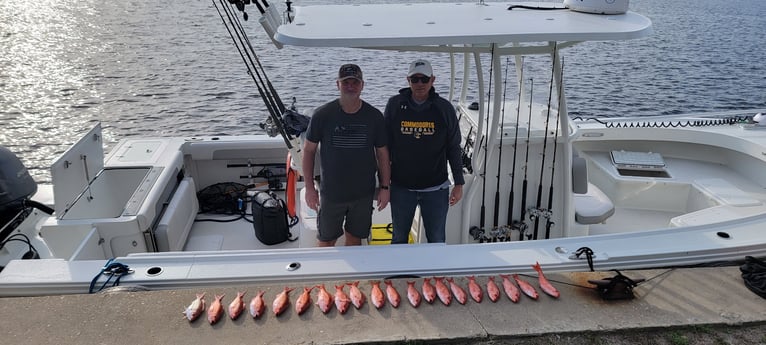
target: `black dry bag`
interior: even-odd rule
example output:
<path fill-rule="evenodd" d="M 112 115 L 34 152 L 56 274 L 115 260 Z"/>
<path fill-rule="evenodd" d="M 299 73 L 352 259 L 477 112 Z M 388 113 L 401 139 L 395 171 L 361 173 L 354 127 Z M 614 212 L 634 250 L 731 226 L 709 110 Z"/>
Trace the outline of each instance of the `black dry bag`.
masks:
<path fill-rule="evenodd" d="M 272 192 L 262 192 L 258 191 L 252 198 L 252 203 L 253 225 L 256 237 L 263 243 L 267 245 L 272 245 L 281 243 L 290 239 L 291 235 L 289 229 L 287 209 L 284 201 L 280 199 Z"/>

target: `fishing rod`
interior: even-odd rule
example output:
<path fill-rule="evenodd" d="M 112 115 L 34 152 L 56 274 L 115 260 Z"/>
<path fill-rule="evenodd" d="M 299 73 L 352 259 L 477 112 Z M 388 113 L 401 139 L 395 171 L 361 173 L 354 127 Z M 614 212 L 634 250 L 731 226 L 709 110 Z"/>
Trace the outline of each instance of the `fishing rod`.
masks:
<path fill-rule="evenodd" d="M 517 156 L 518 136 L 520 115 L 520 111 L 522 103 L 523 77 L 524 58 L 522 55 L 521 62 L 519 80 L 519 89 L 517 101 L 517 109 L 515 129 L 513 160 L 511 174 L 511 186 L 509 195 L 508 214 L 507 223 L 513 228 L 514 223 L 513 218 L 514 200 L 515 178 Z M 511 237 L 509 234 L 508 238 L 510 241 Z"/>
<path fill-rule="evenodd" d="M 243 27 L 237 16 L 233 16 L 238 27 L 244 38 L 244 41 L 247 45 L 250 51 L 253 52 L 252 55 L 260 70 L 263 75 L 263 78 L 272 98 L 272 101 L 277 107 L 282 114 L 285 112 L 286 108 L 283 102 L 279 96 L 276 90 L 273 86 L 270 80 L 266 74 L 265 70 L 258 57 L 255 53 L 252 45 L 247 35 L 246 35 Z M 262 15 L 266 16 L 273 11 L 268 11 L 269 4 L 264 0 L 263 1 L 266 8 L 261 11 Z M 258 6 L 260 12 L 261 8 L 262 7 Z M 257 1 L 253 2 L 258 5 Z"/>
<path fill-rule="evenodd" d="M 284 127 L 281 114 L 283 114 L 285 107 L 267 76 L 264 69 L 253 48 L 237 16 L 233 14 L 233 10 L 225 6 L 224 0 L 220 0 L 220 9 L 217 3 L 213 0 L 212 1 L 223 23 L 243 61 L 245 63 L 248 73 L 255 83 L 258 91 L 268 111 L 270 120 L 282 137 L 293 158 L 298 160 L 302 158 L 302 154 L 300 146 L 296 139 L 289 134 Z M 221 12 L 222 8 L 226 16 L 226 19 Z M 232 8 L 236 5 L 232 3 Z"/>
<path fill-rule="evenodd" d="M 526 149 L 524 169 L 524 178 L 522 187 L 521 210 L 521 214 L 519 223 L 520 239 L 523 242 L 525 233 L 526 233 L 527 225 L 525 221 L 526 213 L 526 204 L 528 185 L 528 174 L 529 152 L 530 141 L 531 125 L 532 104 L 533 98 L 533 87 L 534 83 L 533 78 L 530 78 L 530 91 L 529 114 L 527 129 Z"/>
<path fill-rule="evenodd" d="M 505 107 L 507 86 L 507 79 L 508 73 L 509 59 L 510 58 L 506 57 L 506 66 L 504 79 L 503 84 L 503 95 L 502 99 L 503 103 L 501 112 L 500 129 L 499 150 L 497 163 L 496 190 L 494 204 L 494 211 L 493 226 L 497 231 L 498 225 L 499 212 L 500 194 L 500 181 L 502 161 L 503 136 Z"/>
<path fill-rule="evenodd" d="M 469 173 L 473 173 L 473 170 L 471 162 L 472 158 L 472 151 L 470 156 L 468 153 L 468 149 L 473 146 L 473 141 L 471 137 L 474 128 L 475 127 L 471 126 L 465 138 L 465 144 L 461 151 L 462 161 L 463 167 L 467 169 Z"/>
<path fill-rule="evenodd" d="M 276 102 L 272 95 L 266 89 L 266 83 L 254 63 L 251 55 L 255 55 L 251 45 L 249 50 L 246 49 L 245 42 L 242 36 L 246 37 L 241 26 L 236 26 L 235 23 L 239 21 L 229 8 L 224 5 L 224 0 L 220 0 L 221 7 L 226 15 L 228 22 L 224 18 L 217 4 L 213 1 L 213 3 L 221 18 L 225 27 L 242 59 L 246 66 L 248 73 L 254 81 L 268 111 L 272 118 L 278 116 Z"/>
<path fill-rule="evenodd" d="M 558 97 L 558 104 L 556 126 L 554 137 L 554 145 L 552 161 L 553 161 L 551 169 L 551 180 L 549 188 L 548 205 L 547 204 L 549 215 L 546 224 L 545 240 L 550 238 L 550 231 L 554 223 L 551 219 L 552 217 L 553 197 L 554 193 L 553 187 L 554 183 L 556 159 L 557 147 L 557 139 L 559 131 L 559 126 L 561 113 L 560 112 L 561 107 L 563 78 L 564 60 L 562 57 L 560 74 L 557 97 Z"/>
<path fill-rule="evenodd" d="M 486 184 L 486 173 L 488 153 L 489 129 L 490 108 L 489 103 L 491 96 L 494 61 L 494 43 L 491 47 L 491 60 L 490 64 L 487 100 L 486 122 L 487 126 L 484 143 L 484 159 L 482 173 L 483 178 L 482 185 L 482 199 L 480 219 L 480 229 L 485 235 L 486 233 L 484 229 L 485 225 L 485 215 L 486 211 L 485 206 Z M 479 242 L 483 242 L 483 237 Z"/>
<path fill-rule="evenodd" d="M 555 71 L 555 60 L 557 57 L 556 52 L 557 42 L 554 42 L 553 50 L 554 50 L 549 88 L 549 96 L 545 124 L 545 130 L 541 162 L 539 180 L 536 203 L 536 207 L 532 215 L 535 221 L 533 236 L 534 240 L 538 239 L 538 234 L 540 219 L 544 212 L 541 208 L 542 205 L 543 183 L 545 167 L 545 163 L 547 148 L 547 141 L 548 135 L 552 95 Z"/>

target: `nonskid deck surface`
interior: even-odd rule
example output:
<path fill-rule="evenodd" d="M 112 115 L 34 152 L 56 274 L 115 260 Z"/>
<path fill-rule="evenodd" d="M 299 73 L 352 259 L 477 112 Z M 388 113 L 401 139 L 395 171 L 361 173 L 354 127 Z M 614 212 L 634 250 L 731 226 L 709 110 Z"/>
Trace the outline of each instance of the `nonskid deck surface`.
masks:
<path fill-rule="evenodd" d="M 298 223 L 290 229 L 293 241 L 288 241 L 274 245 L 265 245 L 256 238 L 253 225 L 250 221 L 252 217 L 248 203 L 247 214 L 243 219 L 235 215 L 198 214 L 190 232 L 183 251 L 255 250 L 260 249 L 284 249 L 314 247 L 317 245 L 316 218 L 316 212 L 303 210 L 301 208 L 306 207 L 299 198 L 296 202 L 296 213 L 299 218 Z M 382 211 L 373 210 L 373 224 L 390 224 L 390 212 L 388 207 Z M 344 246 L 344 235 L 335 242 L 339 246 Z M 286 194 L 281 191 L 276 194 L 284 200 Z M 219 221 L 237 219 L 228 223 Z M 363 239 L 363 245 L 367 245 L 367 240 Z M 302 193 L 296 193 L 298 199 Z M 200 221 L 202 220 L 217 220 L 215 221 Z"/>

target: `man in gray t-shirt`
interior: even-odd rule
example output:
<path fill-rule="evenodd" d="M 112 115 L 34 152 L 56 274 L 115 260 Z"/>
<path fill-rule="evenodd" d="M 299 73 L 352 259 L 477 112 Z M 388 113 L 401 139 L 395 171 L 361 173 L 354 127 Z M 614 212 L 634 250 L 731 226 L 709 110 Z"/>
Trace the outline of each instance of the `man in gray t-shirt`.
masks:
<path fill-rule="evenodd" d="M 345 245 L 361 245 L 361 239 L 369 236 L 375 191 L 375 176 L 377 172 L 380 189 L 377 201 L 379 210 L 385 208 L 389 200 L 390 165 L 385 126 L 382 113 L 360 98 L 364 83 L 360 67 L 351 63 L 341 66 L 336 84 L 340 92 L 340 97 L 318 108 L 313 114 L 306 135 L 302 168 L 304 172 L 313 172 L 317 149 L 321 143 L 321 209 L 319 194 L 314 185 L 310 176 L 306 178 L 306 202 L 309 207 L 318 211 L 318 233 L 319 246 L 334 246 L 337 239 L 345 233 Z"/>

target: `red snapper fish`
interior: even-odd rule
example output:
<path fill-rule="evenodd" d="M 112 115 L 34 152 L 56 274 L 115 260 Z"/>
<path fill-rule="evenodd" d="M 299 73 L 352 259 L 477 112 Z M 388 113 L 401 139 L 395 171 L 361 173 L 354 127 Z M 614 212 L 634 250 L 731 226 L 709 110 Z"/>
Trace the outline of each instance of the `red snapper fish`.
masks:
<path fill-rule="evenodd" d="M 465 290 L 460 286 L 456 283 L 455 283 L 453 278 L 449 277 L 450 278 L 446 278 L 449 283 L 450 288 L 456 299 L 460 304 L 465 304 L 467 300 L 467 296 Z"/>
<path fill-rule="evenodd" d="M 286 311 L 290 304 L 289 297 L 289 292 L 293 291 L 293 288 L 285 287 L 283 291 L 277 295 L 273 302 L 273 305 L 272 305 L 275 316 L 279 316 L 281 314 Z"/>
<path fill-rule="evenodd" d="M 348 310 L 351 303 L 351 300 L 347 294 L 343 290 L 344 285 L 343 284 L 339 285 L 335 285 L 335 305 L 338 310 L 340 314 L 344 314 Z"/>
<path fill-rule="evenodd" d="M 309 308 L 312 303 L 310 293 L 313 289 L 313 285 L 312 287 L 304 287 L 304 291 L 299 297 L 296 301 L 295 306 L 295 310 L 298 315 L 302 315 Z"/>
<path fill-rule="evenodd" d="M 452 296 L 449 290 L 442 280 L 444 277 L 434 277 L 436 293 L 439 298 L 444 305 L 449 306 L 452 300 Z"/>
<path fill-rule="evenodd" d="M 378 309 L 382 308 L 385 304 L 385 298 L 381 289 L 379 285 L 381 281 L 370 281 L 372 286 L 370 296 L 371 294 L 371 301 L 374 306 Z"/>
<path fill-rule="evenodd" d="M 365 303 L 366 299 L 365 295 L 362 292 L 358 287 L 359 281 L 351 283 L 347 283 L 350 287 L 350 291 L 349 293 L 352 303 L 355 307 L 357 309 L 361 308 L 364 303 Z"/>
<path fill-rule="evenodd" d="M 209 323 L 213 325 L 218 322 L 221 318 L 223 314 L 224 309 L 222 304 L 222 300 L 224 296 L 224 294 L 220 295 L 215 295 L 215 300 L 211 304 L 208 310 L 207 315 Z"/>
<path fill-rule="evenodd" d="M 481 303 L 483 299 L 483 291 L 482 289 L 475 280 L 475 276 L 468 276 L 469 282 L 468 287 L 469 285 L 469 291 L 471 295 L 471 296 L 477 303 Z"/>
<path fill-rule="evenodd" d="M 395 288 L 390 280 L 385 280 L 384 282 L 386 285 L 386 294 L 389 302 L 395 309 L 399 306 L 401 298 L 398 292 Z"/>
<path fill-rule="evenodd" d="M 317 304 L 322 312 L 326 314 L 332 309 L 333 303 L 333 299 L 323 284 L 318 285 L 319 291 L 317 298 Z"/>
<path fill-rule="evenodd" d="M 265 302 L 263 298 L 265 291 L 259 291 L 253 298 L 250 303 L 249 308 L 250 313 L 253 318 L 257 318 L 263 315 L 265 311 Z"/>
<path fill-rule="evenodd" d="M 487 285 L 487 294 L 488 296 L 492 302 L 496 302 L 500 297 L 500 292 L 499 288 L 495 282 L 493 276 L 489 276 L 488 278 Z"/>
<path fill-rule="evenodd" d="M 237 295 L 233 301 L 229 304 L 228 311 L 229 317 L 233 320 L 237 319 L 241 315 L 245 308 L 245 304 L 243 299 L 246 292 L 237 292 Z"/>
<path fill-rule="evenodd" d="M 503 287 L 506 294 L 511 301 L 515 303 L 519 302 L 520 296 L 520 292 L 514 283 L 510 280 L 510 276 L 501 274 L 500 276 L 503 280 Z"/>
<path fill-rule="evenodd" d="M 205 309 L 205 301 L 204 299 L 205 293 L 198 293 L 195 300 L 185 309 L 183 313 L 190 322 L 194 321 L 202 314 Z"/>
<path fill-rule="evenodd" d="M 539 284 L 542 290 L 547 294 L 557 299 L 560 295 L 560 292 L 550 283 L 544 275 L 541 267 L 537 261 L 536 264 L 532 266 L 538 273 Z"/>
<path fill-rule="evenodd" d="M 408 299 L 411 305 L 416 308 L 420 305 L 421 301 L 421 296 L 417 289 L 414 287 L 415 281 L 407 281 L 408 286 L 407 289 L 407 293 Z"/>
<path fill-rule="evenodd" d="M 424 281 L 422 287 L 423 296 L 426 301 L 426 302 L 431 303 L 436 299 L 436 292 L 435 288 L 430 282 L 430 278 L 424 278 Z"/>
<path fill-rule="evenodd" d="M 534 287 L 526 281 L 520 278 L 517 274 L 512 274 L 513 278 L 515 279 L 521 290 L 524 294 L 533 299 L 536 300 L 538 299 L 538 294 Z"/>

